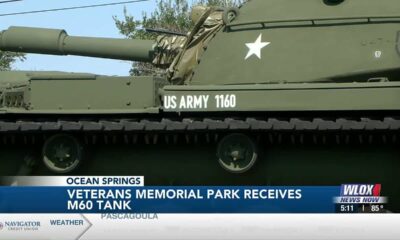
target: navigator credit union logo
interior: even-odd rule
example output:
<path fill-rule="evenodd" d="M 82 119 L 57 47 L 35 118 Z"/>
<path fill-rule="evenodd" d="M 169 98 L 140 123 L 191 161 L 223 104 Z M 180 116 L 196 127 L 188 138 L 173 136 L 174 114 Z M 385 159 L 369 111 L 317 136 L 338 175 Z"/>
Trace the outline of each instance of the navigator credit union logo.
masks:
<path fill-rule="evenodd" d="M 379 203 L 379 204 L 387 202 L 387 198 L 381 196 L 381 192 L 382 186 L 381 184 L 342 184 L 341 187 L 340 197 L 337 197 L 335 200 L 336 203 L 345 204 L 370 204 Z"/>

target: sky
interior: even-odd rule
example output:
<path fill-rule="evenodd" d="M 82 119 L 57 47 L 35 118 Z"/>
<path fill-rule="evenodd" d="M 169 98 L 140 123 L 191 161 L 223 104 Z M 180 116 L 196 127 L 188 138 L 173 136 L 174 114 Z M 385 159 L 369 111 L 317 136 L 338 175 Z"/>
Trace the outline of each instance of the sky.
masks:
<path fill-rule="evenodd" d="M 24 26 L 50 28 L 65 29 L 69 35 L 78 36 L 108 37 L 115 38 L 123 38 L 116 27 L 112 17 L 116 16 L 122 20 L 124 6 L 126 6 L 128 13 L 132 15 L 137 19 L 141 19 L 143 12 L 151 12 L 156 6 L 155 0 L 148 0 L 150 1 L 122 5 L 54 12 L 9 16 L 0 16 L 0 30 L 4 30 L 11 26 Z M 27 59 L 23 62 L 18 62 L 12 66 L 19 70 L 33 70 L 38 71 L 45 70 L 75 72 L 86 72 L 107 75 L 117 75 L 121 76 L 128 75 L 132 63 L 128 61 L 111 60 L 95 58 L 71 56 L 54 56 L 34 54 L 28 54 Z M 21 0 L 23 1 L 0 4 L 0 15 L 11 13 L 49 9 L 69 7 L 118 2 L 122 2 L 125 0 L 25 0 Z"/>

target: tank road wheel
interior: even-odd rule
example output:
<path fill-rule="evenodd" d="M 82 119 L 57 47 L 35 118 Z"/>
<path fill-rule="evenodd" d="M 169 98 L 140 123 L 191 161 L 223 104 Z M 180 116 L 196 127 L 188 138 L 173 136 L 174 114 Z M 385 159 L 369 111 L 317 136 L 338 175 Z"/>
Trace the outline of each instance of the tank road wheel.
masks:
<path fill-rule="evenodd" d="M 70 135 L 64 134 L 59 134 L 53 136 L 46 140 L 42 151 L 43 159 L 45 166 L 54 172 L 59 174 L 68 173 L 74 170 L 78 166 L 82 159 L 82 146 L 78 140 L 74 137 Z"/>
<path fill-rule="evenodd" d="M 258 152 L 256 144 L 251 138 L 246 135 L 242 134 L 230 134 L 223 138 L 219 143 L 217 150 L 217 157 L 218 155 L 220 165 L 226 170 L 232 173 L 243 173 L 249 170 L 255 163 L 258 157 Z"/>

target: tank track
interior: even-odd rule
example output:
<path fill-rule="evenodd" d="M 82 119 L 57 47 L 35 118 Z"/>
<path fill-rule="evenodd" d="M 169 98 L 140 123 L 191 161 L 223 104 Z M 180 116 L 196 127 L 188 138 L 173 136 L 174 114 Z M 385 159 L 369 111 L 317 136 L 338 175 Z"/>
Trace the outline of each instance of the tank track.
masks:
<path fill-rule="evenodd" d="M 39 154 L 38 152 L 51 137 L 61 133 L 74 136 L 81 143 L 88 147 L 98 145 L 130 144 L 149 145 L 163 144 L 170 145 L 191 145 L 204 144 L 216 147 L 224 137 L 232 133 L 242 133 L 253 139 L 259 146 L 287 145 L 325 145 L 329 147 L 333 145 L 362 145 L 367 147 L 381 145 L 388 145 L 397 147 L 400 143 L 400 117 L 358 118 L 269 118 L 258 117 L 238 118 L 220 118 L 166 118 L 110 119 L 78 118 L 74 119 L 56 118 L 40 120 L 36 118 L 19 120 L 0 120 L 0 147 L 6 147 L 10 145 L 32 145 L 33 150 L 27 154 L 17 175 L 29 175 L 38 164 Z"/>
<path fill-rule="evenodd" d="M 34 121 L 20 120 L 12 122 L 10 121 L 0 121 L 0 133 L 15 132 L 37 132 L 60 131 L 83 131 L 87 132 L 96 131 L 96 132 L 103 131 L 107 132 L 112 131 L 140 132 L 167 131 L 200 131 L 231 130 L 270 131 L 349 131 L 400 130 L 400 118 L 387 117 L 382 119 L 361 118 L 357 120 L 353 119 L 339 118 L 334 120 L 330 119 L 316 118 L 308 119 L 290 118 L 287 120 L 275 118 L 269 118 L 265 119 L 253 118 L 240 119 L 230 118 L 221 119 L 213 118 L 198 119 L 194 118 L 186 118 L 181 120 L 167 119 L 156 120 L 148 119 L 138 120 L 132 119 L 110 120 L 84 120 L 76 121 L 70 120 L 44 121 Z"/>
<path fill-rule="evenodd" d="M 35 142 L 25 138 L 28 136 L 36 137 L 41 134 L 45 135 L 60 132 L 67 132 L 73 134 L 85 134 L 85 143 L 96 142 L 95 140 L 87 140 L 88 136 L 94 138 L 99 135 L 105 136 L 104 142 L 117 142 L 116 137 L 123 134 L 124 143 L 137 142 L 138 135 L 144 136 L 144 142 L 148 144 L 158 144 L 159 135 L 167 136 L 165 142 L 170 143 L 169 136 L 173 135 L 172 142 L 177 142 L 178 135 L 183 135 L 188 143 L 193 136 L 195 142 L 200 134 L 205 135 L 208 143 L 210 135 L 216 135 L 220 133 L 243 132 L 255 135 L 266 135 L 271 143 L 284 141 L 283 136 L 289 136 L 289 140 L 295 143 L 311 138 L 313 143 L 319 142 L 319 136 L 323 136 L 322 142 L 327 142 L 326 137 L 332 137 L 336 143 L 348 143 L 355 139 L 359 142 L 365 142 L 376 143 L 376 139 L 384 143 L 389 141 L 396 142 L 400 133 L 400 117 L 387 117 L 378 119 L 370 118 L 310 118 L 306 119 L 294 118 L 281 119 L 277 118 L 190 118 L 175 119 L 171 118 L 157 119 L 114 119 L 92 120 L 70 120 L 64 119 L 37 121 L 22 120 L 14 121 L 0 121 L 0 136 L 3 136 L 3 143 L 14 142 L 16 137 L 24 136 L 24 143 Z M 219 136 L 210 136 L 216 140 Z M 109 141 L 108 136 L 113 137 Z"/>

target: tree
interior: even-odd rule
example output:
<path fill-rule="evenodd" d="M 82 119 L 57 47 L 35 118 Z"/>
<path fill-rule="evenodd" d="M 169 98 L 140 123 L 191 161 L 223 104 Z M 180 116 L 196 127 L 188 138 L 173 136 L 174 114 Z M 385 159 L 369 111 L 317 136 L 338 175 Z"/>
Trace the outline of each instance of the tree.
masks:
<path fill-rule="evenodd" d="M 149 15 L 144 12 L 142 20 L 137 20 L 129 14 L 126 8 L 124 10 L 124 18 L 121 20 L 115 17 L 114 18 L 115 23 L 121 34 L 122 34 L 128 38 L 135 39 L 156 40 L 157 34 L 145 32 L 145 28 L 162 29 L 168 30 L 179 33 L 187 33 L 192 28 L 194 24 L 190 19 L 190 14 L 191 6 L 198 5 L 215 6 L 228 7 L 237 6 L 243 3 L 245 0 L 193 0 L 190 5 L 187 0 L 158 0 L 156 9 Z M 157 72 L 161 71 L 148 63 L 138 62 L 134 62 L 130 71 L 130 75 L 148 75 Z"/>
<path fill-rule="evenodd" d="M 12 64 L 19 60 L 21 61 L 25 60 L 25 55 L 21 53 L 5 52 L 0 51 L 0 71 L 4 71 L 11 70 L 12 66 Z"/>

